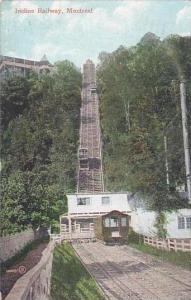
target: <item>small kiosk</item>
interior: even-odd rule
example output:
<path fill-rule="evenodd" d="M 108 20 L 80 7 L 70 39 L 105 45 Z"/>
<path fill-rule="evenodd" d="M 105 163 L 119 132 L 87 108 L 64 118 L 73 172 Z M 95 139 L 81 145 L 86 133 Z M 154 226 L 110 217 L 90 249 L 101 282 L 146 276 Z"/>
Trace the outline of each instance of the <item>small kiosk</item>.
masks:
<path fill-rule="evenodd" d="M 129 227 L 130 216 L 126 214 L 116 210 L 114 210 L 110 212 L 97 218 L 95 224 L 95 235 L 98 239 L 102 240 L 107 243 L 112 242 L 123 243 L 127 242 L 128 237 Z"/>

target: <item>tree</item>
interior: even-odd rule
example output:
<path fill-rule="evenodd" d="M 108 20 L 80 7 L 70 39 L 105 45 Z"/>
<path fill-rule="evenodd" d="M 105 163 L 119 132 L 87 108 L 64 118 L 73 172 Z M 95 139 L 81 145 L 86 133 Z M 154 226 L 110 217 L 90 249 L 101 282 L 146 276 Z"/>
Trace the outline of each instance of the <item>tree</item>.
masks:
<path fill-rule="evenodd" d="M 58 222 L 60 214 L 67 210 L 65 193 L 75 191 L 76 167 L 81 95 L 81 74 L 73 64 L 67 61 L 63 61 L 56 64 L 53 74 L 44 75 L 39 78 L 34 76 L 26 78 L 11 79 L 3 85 L 3 94 L 8 99 L 13 99 L 16 106 L 19 105 L 18 97 L 22 97 L 22 105 L 18 110 L 17 114 L 10 112 L 8 105 L 4 105 L 3 124 L 5 124 L 2 139 L 2 164 L 3 192 L 3 208 L 2 217 L 5 222 L 1 232 L 3 233 L 18 230 L 30 225 L 34 228 L 41 226 L 47 226 Z M 12 88 L 16 80 L 17 88 L 13 90 Z M 26 86 L 29 89 L 22 89 Z"/>
<path fill-rule="evenodd" d="M 173 84 L 173 82 L 179 80 L 179 69 L 189 70 L 190 52 L 184 45 L 183 39 L 173 40 L 173 49 L 178 49 L 178 53 L 175 60 L 174 56 L 168 54 L 169 45 L 166 40 L 163 43 L 149 34 L 135 47 L 129 49 L 121 48 L 106 56 L 101 60 L 98 70 L 98 82 L 101 98 L 101 123 L 103 130 L 103 142 L 104 166 L 106 186 L 107 190 L 128 190 L 134 192 L 139 192 L 147 196 L 144 198 L 149 199 L 149 206 L 158 210 L 175 208 L 185 204 L 180 198 L 177 192 L 177 187 L 185 183 L 184 166 L 183 162 L 184 157 L 181 128 L 181 111 L 179 98 L 180 96 L 178 86 Z M 164 142 L 165 135 L 167 139 L 167 151 L 169 170 L 170 186 L 168 186 L 166 179 L 167 174 L 166 165 L 166 156 Z M 181 53 L 185 59 L 181 60 Z M 188 89 L 188 98 L 190 97 L 190 93 Z M 176 67 L 179 60 L 179 68 Z"/>

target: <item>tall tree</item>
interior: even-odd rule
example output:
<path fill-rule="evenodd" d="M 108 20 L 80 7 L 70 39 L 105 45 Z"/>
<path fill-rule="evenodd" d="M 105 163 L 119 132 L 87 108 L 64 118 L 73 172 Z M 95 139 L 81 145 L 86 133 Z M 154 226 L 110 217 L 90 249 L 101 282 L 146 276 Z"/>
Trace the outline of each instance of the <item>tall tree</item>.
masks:
<path fill-rule="evenodd" d="M 169 209 L 184 205 L 177 192 L 177 188 L 185 183 L 183 142 L 182 142 L 180 96 L 179 89 L 177 83 L 180 78 L 180 68 L 188 77 L 189 73 L 190 50 L 185 47 L 185 40 L 176 38 L 172 40 L 162 42 L 157 38 L 153 39 L 142 39 L 140 43 L 135 47 L 128 49 L 121 47 L 112 53 L 107 55 L 101 56 L 98 72 L 98 83 L 101 96 L 101 122 L 103 130 L 104 158 L 104 164 L 106 188 L 110 190 L 129 190 L 133 192 L 140 192 L 148 198 L 150 207 L 157 209 Z M 168 162 L 168 168 L 169 186 L 167 183 L 167 160 Z M 188 88 L 188 100 L 191 95 Z M 180 59 L 181 53 L 185 59 Z M 167 145 L 164 142 L 166 137 Z M 172 48 L 174 52 L 172 56 Z"/>
<path fill-rule="evenodd" d="M 3 119 L 4 129 L 2 137 L 2 169 L 1 171 L 3 188 L 2 191 L 2 204 L 3 202 L 2 219 L 3 225 L 1 233 L 8 232 L 31 225 L 35 228 L 39 226 L 46 226 L 59 220 L 59 215 L 67 210 L 66 203 L 65 194 L 70 191 L 75 191 L 75 186 L 77 151 L 80 112 L 81 92 L 81 75 L 79 71 L 70 61 L 57 62 L 53 74 L 44 75 L 39 78 L 33 75 L 28 78 L 14 78 L 7 81 L 3 86 Z M 15 113 L 10 110 L 10 105 L 18 107 Z"/>

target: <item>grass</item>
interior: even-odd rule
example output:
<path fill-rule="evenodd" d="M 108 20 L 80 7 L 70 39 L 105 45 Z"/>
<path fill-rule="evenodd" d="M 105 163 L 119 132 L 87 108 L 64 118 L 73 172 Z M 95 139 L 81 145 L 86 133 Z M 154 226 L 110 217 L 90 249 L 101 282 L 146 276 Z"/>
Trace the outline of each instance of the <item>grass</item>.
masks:
<path fill-rule="evenodd" d="M 6 272 L 7 268 L 9 268 L 15 264 L 20 262 L 26 257 L 29 252 L 37 248 L 40 244 L 44 243 L 48 243 L 49 239 L 49 237 L 45 237 L 45 238 L 38 239 L 28 243 L 15 255 L 9 259 L 4 262 L 1 263 L 1 275 L 2 275 Z"/>
<path fill-rule="evenodd" d="M 139 235 L 132 231 L 131 230 L 129 237 L 129 245 L 136 249 L 148 254 L 154 256 L 163 261 L 166 261 L 175 265 L 191 270 L 191 252 L 186 252 L 176 251 L 178 252 L 172 251 L 167 251 L 159 249 L 143 243 L 143 238 Z"/>
<path fill-rule="evenodd" d="M 51 299 L 54 300 L 104 300 L 104 296 L 98 287 L 96 282 L 90 275 L 81 263 L 74 251 L 72 247 L 69 243 L 65 243 L 56 247 L 54 253 L 52 270 L 51 287 Z"/>

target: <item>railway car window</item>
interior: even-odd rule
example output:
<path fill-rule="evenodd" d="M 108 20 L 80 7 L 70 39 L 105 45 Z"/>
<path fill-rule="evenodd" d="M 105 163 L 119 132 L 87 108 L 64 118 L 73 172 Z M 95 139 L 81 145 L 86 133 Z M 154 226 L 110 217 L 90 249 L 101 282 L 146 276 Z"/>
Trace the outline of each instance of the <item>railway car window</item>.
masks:
<path fill-rule="evenodd" d="M 109 205 L 110 203 L 110 198 L 108 197 L 102 197 L 102 205 Z"/>
<path fill-rule="evenodd" d="M 123 227 L 127 226 L 127 218 L 126 217 L 122 217 L 121 220 L 121 226 Z"/>
<path fill-rule="evenodd" d="M 78 198 L 77 201 L 77 205 L 90 205 L 90 198 L 88 197 L 84 198 L 86 197 L 82 198 Z"/>
<path fill-rule="evenodd" d="M 119 222 L 118 217 L 111 217 L 110 220 L 110 227 L 118 227 L 119 226 Z"/>
<path fill-rule="evenodd" d="M 105 228 L 106 227 L 110 227 L 110 219 L 109 218 L 105 218 L 104 223 Z"/>

